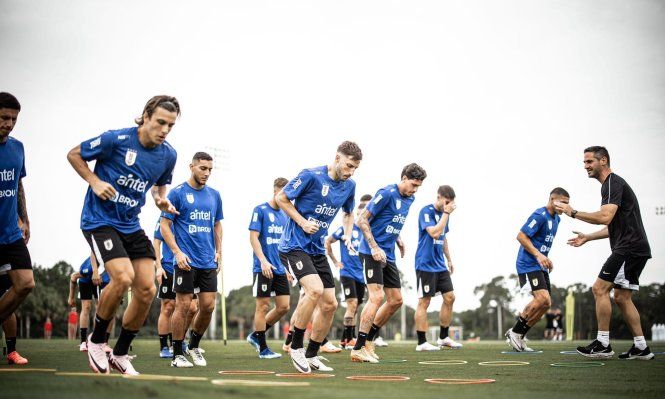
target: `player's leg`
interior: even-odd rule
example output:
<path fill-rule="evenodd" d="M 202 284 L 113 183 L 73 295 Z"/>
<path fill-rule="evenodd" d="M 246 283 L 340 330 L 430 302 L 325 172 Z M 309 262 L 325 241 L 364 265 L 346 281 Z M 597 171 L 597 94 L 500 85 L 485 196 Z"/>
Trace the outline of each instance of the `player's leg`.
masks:
<path fill-rule="evenodd" d="M 28 364 L 28 360 L 19 354 L 16 349 L 17 337 L 17 319 L 15 314 L 13 314 L 2 323 L 2 327 L 4 332 L 6 345 L 7 345 L 7 356 L 8 364 L 24 365 Z"/>
<path fill-rule="evenodd" d="M 505 336 L 509 339 L 509 343 L 517 352 L 527 351 L 531 351 L 524 341 L 524 337 L 531 327 L 537 323 L 551 306 L 550 291 L 551 288 L 548 273 L 541 271 L 536 271 L 519 274 L 519 283 L 522 290 L 531 292 L 533 298 L 525 307 L 519 316 L 514 326 L 506 332 Z"/>
<path fill-rule="evenodd" d="M 323 284 L 318 274 L 309 274 L 300 278 L 299 281 L 304 291 L 304 295 L 300 300 L 295 310 L 294 321 L 294 331 L 290 353 L 294 364 L 299 371 L 308 373 L 310 369 L 306 359 L 304 347 L 304 338 L 308 323 L 311 319 L 319 300 L 323 295 L 324 289 Z M 293 358 L 297 356 L 297 360 Z"/>
<path fill-rule="evenodd" d="M 170 334 L 172 333 L 171 328 L 171 318 L 174 312 L 175 306 L 175 299 L 161 299 L 160 310 L 158 321 L 158 331 L 160 347 L 160 357 L 165 358 L 172 358 L 171 354 L 169 350 L 169 344 L 168 339 Z"/>
<path fill-rule="evenodd" d="M 379 361 L 370 352 L 373 352 L 372 347 L 369 353 L 366 346 L 368 342 L 368 335 L 374 325 L 374 321 L 385 295 L 382 284 L 373 283 L 369 280 L 367 284 L 368 296 L 368 300 L 363 309 L 360 316 L 358 337 L 350 355 L 352 361 L 357 362 L 367 362 L 376 363 Z M 366 277 L 367 275 L 367 267 L 366 269 Z"/>
<path fill-rule="evenodd" d="M 431 301 L 431 296 L 424 296 L 419 298 L 415 312 L 414 317 L 415 326 L 417 334 L 417 342 L 416 351 L 431 351 L 440 350 L 439 347 L 432 345 L 427 342 L 427 334 L 428 328 L 427 311 Z"/>
<path fill-rule="evenodd" d="M 255 300 L 254 325 L 254 331 L 247 336 L 247 342 L 254 347 L 255 350 L 260 353 L 263 349 L 267 348 L 265 336 L 266 328 L 266 316 L 270 309 L 270 296 L 256 297 Z"/>
<path fill-rule="evenodd" d="M 0 297 L 0 322 L 2 322 L 8 318 L 9 318 L 35 287 L 33 272 L 31 268 L 26 269 L 13 269 L 8 271 L 8 272 L 12 285 L 2 297 Z"/>
<path fill-rule="evenodd" d="M 195 365 L 200 366 L 207 366 L 207 363 L 199 348 L 200 342 L 209 325 L 215 308 L 216 284 L 215 285 L 215 291 L 201 292 L 197 294 L 198 298 L 198 305 L 199 309 L 195 317 L 192 321 L 192 327 L 190 333 L 190 339 L 188 343 L 188 352 L 192 358 Z M 216 282 L 216 273 L 214 276 Z"/>
<path fill-rule="evenodd" d="M 345 312 L 343 322 L 344 330 L 344 334 L 342 338 L 341 345 L 345 350 L 348 346 L 352 347 L 355 343 L 354 341 L 355 325 L 356 325 L 355 318 L 357 312 L 358 306 L 358 298 L 351 298 L 347 297 L 345 300 L 347 306 Z"/>
<path fill-rule="evenodd" d="M 634 337 L 634 343 L 628 351 L 619 355 L 619 358 L 629 360 L 633 359 L 648 360 L 654 358 L 654 354 L 650 350 L 646 343 L 641 325 L 640 316 L 639 312 L 632 300 L 632 293 L 639 288 L 639 277 L 648 259 L 644 258 L 628 258 L 625 263 L 623 277 L 615 280 L 614 295 L 615 301 L 621 310 L 624 319 Z"/>
<path fill-rule="evenodd" d="M 314 317 L 312 331 L 305 355 L 309 362 L 312 369 L 323 371 L 332 371 L 332 368 L 324 365 L 318 358 L 318 352 L 331 327 L 333 318 L 338 305 L 335 295 L 334 284 L 332 288 L 325 288 L 322 296 L 319 301 L 318 307 L 318 311 Z"/>
<path fill-rule="evenodd" d="M 285 341 L 282 347 L 283 351 L 290 352 L 295 326 L 295 320 L 296 314 L 295 310 L 298 306 L 304 295 L 304 291 L 301 286 L 299 293 L 299 297 L 298 301 L 289 321 L 289 330 L 285 339 Z"/>
<path fill-rule="evenodd" d="M 403 300 L 401 292 L 401 283 L 397 267 L 394 263 L 388 262 L 383 271 L 384 291 L 386 295 L 386 302 L 381 306 L 377 312 L 374 323 L 370 329 L 367 337 L 367 341 L 372 342 L 375 338 L 379 336 L 379 329 L 387 323 L 390 319 L 401 307 L 403 303 Z"/>
<path fill-rule="evenodd" d="M 92 299 L 81 299 L 81 309 L 79 317 L 80 338 L 81 342 L 78 349 L 82 352 L 87 351 L 87 341 L 90 321 L 90 317 L 92 308 Z M 79 283 L 79 295 L 82 296 L 80 287 Z"/>

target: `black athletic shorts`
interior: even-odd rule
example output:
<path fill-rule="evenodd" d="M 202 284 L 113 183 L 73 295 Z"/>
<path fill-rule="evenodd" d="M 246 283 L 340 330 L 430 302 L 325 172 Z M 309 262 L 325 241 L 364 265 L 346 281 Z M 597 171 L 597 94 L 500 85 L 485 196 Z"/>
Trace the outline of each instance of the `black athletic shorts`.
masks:
<path fill-rule="evenodd" d="M 176 295 L 173 289 L 174 275 L 165 271 L 166 277 L 162 277 L 162 282 L 159 287 L 157 295 L 157 298 L 165 300 L 176 300 Z"/>
<path fill-rule="evenodd" d="M 290 295 L 289 283 L 286 274 L 280 275 L 273 273 L 273 278 L 271 279 L 266 278 L 262 273 L 254 273 L 253 286 L 253 296 L 258 298 L 271 297 L 286 295 Z"/>
<path fill-rule="evenodd" d="M 324 288 L 334 288 L 335 284 L 331 268 L 325 255 L 311 255 L 299 250 L 294 250 L 287 253 L 279 253 L 282 263 L 289 273 L 291 273 L 298 280 L 308 275 L 317 274 L 321 279 Z"/>
<path fill-rule="evenodd" d="M 365 276 L 365 280 L 367 284 L 377 284 L 382 285 L 386 288 L 401 288 L 401 282 L 398 269 L 395 263 L 389 261 L 385 264 L 374 260 L 372 256 L 360 253 L 359 256 L 364 268 Z"/>
<path fill-rule="evenodd" d="M 12 287 L 12 283 L 10 278 L 8 274 L 6 273 L 2 273 L 4 274 L 0 274 L 0 297 Z"/>
<path fill-rule="evenodd" d="M 431 272 L 416 270 L 418 298 L 429 297 L 433 297 L 437 295 L 446 293 L 454 290 L 449 271 Z"/>
<path fill-rule="evenodd" d="M 340 278 L 344 295 L 344 300 L 352 299 L 356 298 L 359 306 L 363 302 L 366 288 L 366 286 L 363 282 L 359 282 L 351 277 L 341 276 Z"/>
<path fill-rule="evenodd" d="M 535 271 L 524 273 L 518 275 L 520 287 L 524 290 L 526 290 L 526 285 L 529 284 L 529 291 L 544 290 L 551 292 L 551 288 L 549 276 L 547 272 L 541 270 L 539 271 Z"/>
<path fill-rule="evenodd" d="M 150 240 L 142 229 L 132 233 L 124 234 L 109 226 L 104 226 L 99 228 L 82 232 L 91 248 L 101 269 L 105 263 L 116 258 L 128 258 L 131 260 L 145 258 L 156 260 L 154 249 Z"/>
<path fill-rule="evenodd" d="M 0 244 L 0 266 L 9 264 L 11 270 L 26 269 L 32 269 L 32 264 L 30 255 L 27 247 L 23 239 L 7 244 Z"/>
<path fill-rule="evenodd" d="M 639 290 L 639 278 L 649 258 L 647 257 L 636 257 L 624 255 L 613 252 L 606 261 L 598 276 L 602 280 L 614 283 L 615 288 L 635 290 Z"/>
<path fill-rule="evenodd" d="M 174 274 L 175 284 L 173 285 L 173 289 L 176 293 L 189 294 L 196 294 L 202 292 L 217 292 L 217 272 L 215 268 L 207 269 L 202 269 L 193 267 L 188 271 L 183 270 L 176 266 L 174 268 Z"/>
<path fill-rule="evenodd" d="M 95 285 L 91 282 L 78 282 L 79 290 L 79 300 L 87 300 L 98 299 L 101 292 L 106 286 L 109 283 L 103 283 L 99 286 Z"/>

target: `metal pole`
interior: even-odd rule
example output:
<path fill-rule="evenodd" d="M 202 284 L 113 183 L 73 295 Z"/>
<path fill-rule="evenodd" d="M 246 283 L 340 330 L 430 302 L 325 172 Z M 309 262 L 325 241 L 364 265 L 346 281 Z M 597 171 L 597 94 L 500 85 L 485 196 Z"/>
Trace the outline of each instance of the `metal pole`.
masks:
<path fill-rule="evenodd" d="M 502 308 L 500 302 L 497 306 L 497 336 L 498 340 L 502 340 L 502 327 L 503 329 L 502 322 Z"/>

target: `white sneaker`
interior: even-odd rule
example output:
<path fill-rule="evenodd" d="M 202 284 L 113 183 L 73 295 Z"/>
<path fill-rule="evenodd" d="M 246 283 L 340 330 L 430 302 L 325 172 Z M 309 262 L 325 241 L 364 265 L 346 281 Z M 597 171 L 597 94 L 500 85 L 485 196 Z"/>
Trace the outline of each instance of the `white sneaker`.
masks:
<path fill-rule="evenodd" d="M 108 360 L 109 358 L 109 364 L 115 369 L 121 373 L 127 375 L 140 375 L 134 368 L 131 363 L 131 359 L 129 355 L 117 356 L 110 354 Z"/>
<path fill-rule="evenodd" d="M 109 362 L 107 353 L 104 350 L 104 344 L 96 344 L 91 342 L 91 333 L 88 337 L 86 344 L 88 357 L 90 366 L 95 373 L 108 374 L 110 373 Z"/>
<path fill-rule="evenodd" d="M 362 347 L 362 348 L 358 350 L 352 349 L 350 354 L 350 358 L 352 362 L 358 362 L 379 363 L 379 361 L 368 353 L 366 347 Z"/>
<path fill-rule="evenodd" d="M 418 352 L 425 351 L 438 351 L 442 349 L 438 346 L 435 346 L 429 343 L 430 342 L 425 342 L 425 343 L 417 345 L 416 347 L 416 351 Z"/>
<path fill-rule="evenodd" d="M 525 352 L 535 352 L 535 350 L 527 346 L 526 347 L 526 343 L 523 350 Z"/>
<path fill-rule="evenodd" d="M 463 347 L 463 345 L 453 340 L 449 337 L 447 337 L 443 339 L 437 339 L 437 345 L 440 347 L 448 347 L 454 349 L 458 349 Z"/>
<path fill-rule="evenodd" d="M 316 356 L 311 358 L 307 358 L 307 360 L 312 370 L 323 371 L 333 371 L 333 368 L 330 367 L 321 362 L 321 360 L 329 361 L 327 359 L 321 356 Z"/>
<path fill-rule="evenodd" d="M 200 350 L 200 348 L 191 348 L 193 349 L 188 349 L 187 354 L 192 357 L 192 358 L 194 365 L 199 366 L 207 366 L 207 363 Z"/>
<path fill-rule="evenodd" d="M 521 335 L 512 331 L 512 328 L 505 333 L 505 336 L 508 340 L 509 345 L 515 350 L 519 352 L 520 352 L 524 351 L 525 346 L 526 346 L 523 340 Z"/>
<path fill-rule="evenodd" d="M 171 365 L 172 367 L 181 368 L 192 368 L 194 365 L 183 355 L 176 355 L 175 359 L 172 360 Z"/>
<path fill-rule="evenodd" d="M 291 349 L 290 354 L 291 359 L 294 366 L 298 372 L 305 374 L 311 374 L 311 369 L 309 363 L 305 355 L 305 348 L 300 348 L 298 349 Z"/>
<path fill-rule="evenodd" d="M 376 347 L 387 347 L 388 345 L 388 343 L 387 342 L 383 340 L 383 338 L 379 336 L 380 337 L 376 337 L 373 341 Z"/>
<path fill-rule="evenodd" d="M 337 347 L 331 342 L 329 341 L 325 343 L 327 344 L 321 346 L 320 351 L 326 353 L 338 353 L 342 351 L 342 349 L 338 347 Z"/>
<path fill-rule="evenodd" d="M 87 342 L 85 341 L 83 342 L 81 342 L 79 346 L 79 351 L 82 352 L 87 352 Z"/>

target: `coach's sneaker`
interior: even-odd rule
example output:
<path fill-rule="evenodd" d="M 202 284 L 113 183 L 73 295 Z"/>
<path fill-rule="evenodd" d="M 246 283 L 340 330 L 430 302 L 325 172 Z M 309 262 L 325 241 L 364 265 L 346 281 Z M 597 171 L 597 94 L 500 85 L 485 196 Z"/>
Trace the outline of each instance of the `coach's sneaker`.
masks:
<path fill-rule="evenodd" d="M 425 351 L 438 351 L 442 349 L 438 346 L 435 346 L 429 343 L 430 342 L 425 342 L 425 343 L 417 345 L 415 350 L 418 352 Z"/>
<path fill-rule="evenodd" d="M 260 344 L 257 338 L 255 337 L 253 332 L 247 336 L 246 340 L 250 345 L 254 347 L 255 351 L 259 352 L 260 350 Z"/>
<path fill-rule="evenodd" d="M 610 344 L 606 348 L 599 340 L 594 340 L 592 343 L 585 347 L 578 347 L 577 352 L 582 355 L 591 358 L 596 358 L 607 359 L 612 357 L 614 354 Z"/>
<path fill-rule="evenodd" d="M 362 348 L 358 350 L 352 349 L 350 355 L 351 361 L 354 362 L 363 362 L 374 363 L 378 363 L 380 362 L 368 353 L 366 347 L 362 347 Z"/>
<path fill-rule="evenodd" d="M 191 348 L 193 349 L 189 349 L 187 353 L 189 354 L 193 361 L 194 365 L 203 367 L 207 366 L 207 362 L 205 359 L 202 355 L 200 348 Z"/>
<path fill-rule="evenodd" d="M 104 345 L 100 344 L 92 343 L 91 338 L 92 334 L 89 334 L 87 341 L 87 353 L 89 361 L 89 365 L 95 373 L 108 374 L 110 373 L 108 355 L 104 350 Z"/>
<path fill-rule="evenodd" d="M 283 344 L 282 349 L 285 353 L 290 353 L 291 349 L 291 345 L 290 343 L 288 344 L 284 343 L 286 344 Z"/>
<path fill-rule="evenodd" d="M 192 368 L 194 365 L 183 355 L 176 355 L 174 359 L 173 359 L 171 363 L 171 367 L 182 368 Z"/>
<path fill-rule="evenodd" d="M 172 354 L 168 347 L 163 347 L 165 348 L 162 348 L 159 355 L 161 359 L 162 358 L 170 359 L 172 358 Z"/>
<path fill-rule="evenodd" d="M 87 342 L 85 341 L 83 342 L 81 342 L 79 346 L 79 351 L 82 352 L 87 352 Z"/>
<path fill-rule="evenodd" d="M 326 353 L 338 353 L 342 351 L 342 349 L 338 347 L 337 347 L 331 342 L 329 341 L 325 343 L 327 344 L 321 346 L 320 348 L 321 352 Z"/>
<path fill-rule="evenodd" d="M 507 338 L 509 344 L 515 351 L 522 352 L 524 351 L 525 345 L 523 340 L 521 334 L 515 333 L 511 328 L 505 333 L 505 337 Z"/>
<path fill-rule="evenodd" d="M 28 360 L 20 355 L 17 351 L 13 351 L 7 355 L 7 360 L 9 365 L 14 364 L 19 365 L 23 365 L 28 364 Z"/>
<path fill-rule="evenodd" d="M 388 345 L 388 344 L 383 338 L 379 336 L 380 337 L 376 337 L 373 342 L 374 342 L 375 346 L 380 347 L 387 347 Z"/>
<path fill-rule="evenodd" d="M 367 353 L 376 360 L 380 360 L 380 358 L 375 352 L 375 343 L 372 341 L 366 341 L 365 347 L 364 347 Z"/>
<path fill-rule="evenodd" d="M 125 375 L 140 375 L 134 368 L 131 363 L 131 357 L 128 355 L 116 356 L 111 353 L 108 357 L 109 365 L 121 373 Z"/>
<path fill-rule="evenodd" d="M 321 371 L 333 371 L 333 368 L 330 367 L 324 364 L 321 360 L 329 361 L 327 359 L 321 356 L 316 356 L 311 358 L 307 358 L 307 360 L 312 370 Z"/>
<path fill-rule="evenodd" d="M 638 359 L 639 360 L 652 360 L 655 356 L 650 350 L 648 346 L 643 350 L 638 349 L 634 344 L 627 352 L 623 353 L 618 356 L 619 359 L 630 360 Z"/>
<path fill-rule="evenodd" d="M 305 355 L 305 348 L 300 348 L 298 349 L 292 349 L 290 352 L 290 356 L 293 364 L 297 371 L 304 374 L 311 374 L 311 369 L 309 363 Z"/>
<path fill-rule="evenodd" d="M 453 349 L 458 349 L 463 347 L 463 345 L 462 344 L 455 341 L 449 337 L 447 337 L 443 339 L 437 339 L 437 345 L 440 347 L 447 347 Z"/>
<path fill-rule="evenodd" d="M 280 358 L 283 356 L 282 355 L 278 353 L 274 353 L 273 351 L 268 348 L 266 348 L 259 353 L 259 358 L 264 359 L 275 359 Z"/>

